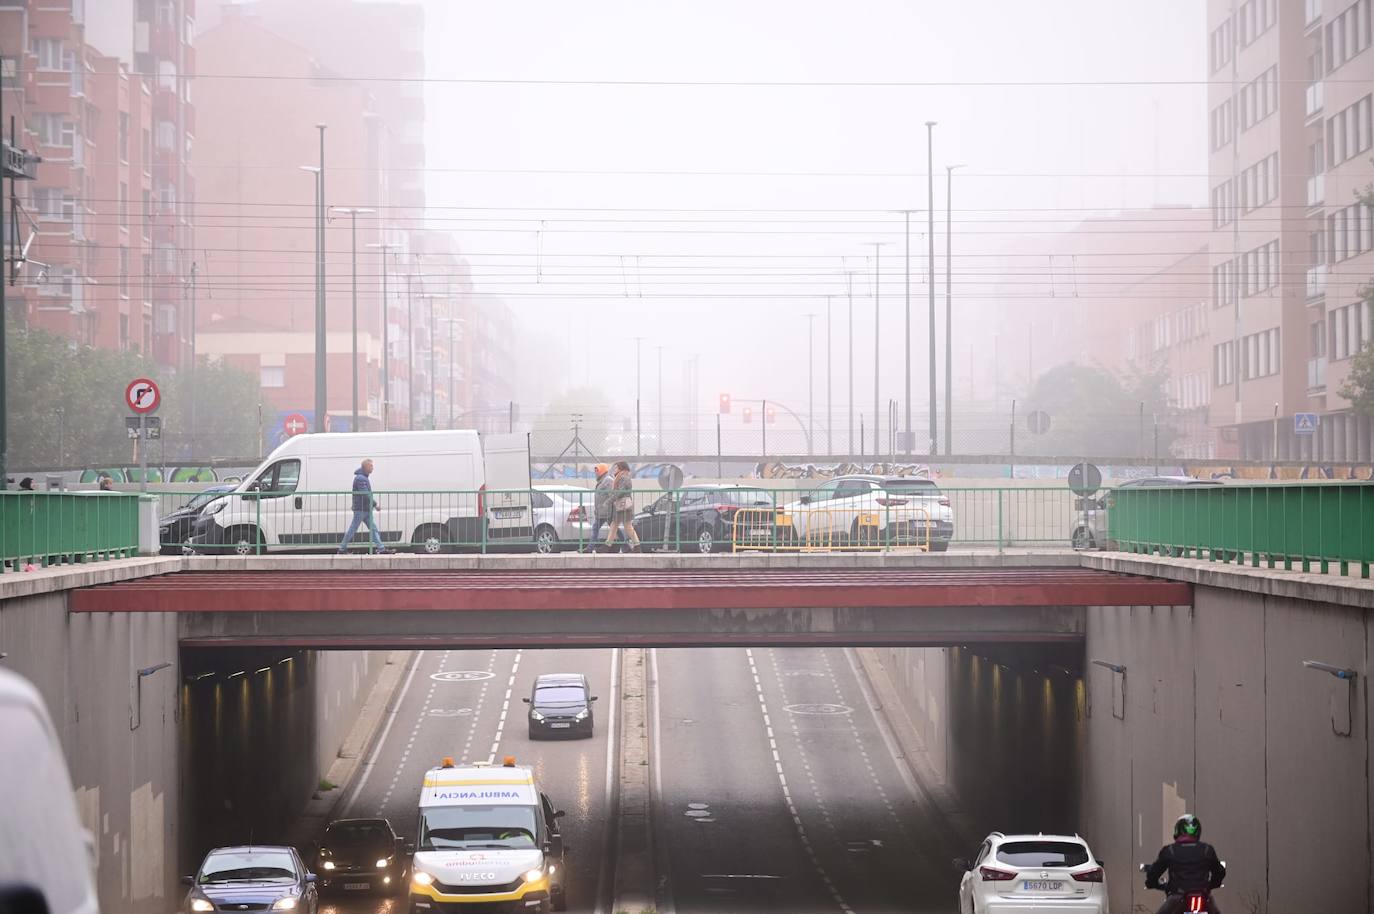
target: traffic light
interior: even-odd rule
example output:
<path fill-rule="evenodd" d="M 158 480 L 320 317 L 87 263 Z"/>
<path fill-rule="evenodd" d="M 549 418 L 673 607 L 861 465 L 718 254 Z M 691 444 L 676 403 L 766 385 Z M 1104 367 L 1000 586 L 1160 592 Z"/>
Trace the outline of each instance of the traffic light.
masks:
<path fill-rule="evenodd" d="M 729 415 L 731 412 L 731 398 L 729 393 L 721 393 L 719 396 L 719 413 L 722 415 Z"/>
<path fill-rule="evenodd" d="M 766 422 L 770 424 L 775 424 L 777 416 L 776 409 L 768 406 L 766 414 Z"/>
<path fill-rule="evenodd" d="M 752 420 L 752 408 L 748 406 L 744 406 L 742 412 L 742 420 L 744 424 L 751 424 Z"/>

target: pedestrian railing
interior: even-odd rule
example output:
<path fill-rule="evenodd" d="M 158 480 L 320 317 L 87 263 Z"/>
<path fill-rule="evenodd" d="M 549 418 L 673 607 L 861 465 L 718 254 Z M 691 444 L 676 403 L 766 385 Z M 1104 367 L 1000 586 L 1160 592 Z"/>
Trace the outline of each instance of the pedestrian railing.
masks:
<path fill-rule="evenodd" d="M 808 490 L 747 486 L 630 491 L 634 526 L 643 549 L 666 551 L 883 551 L 897 549 L 939 551 L 952 547 L 1068 546 L 1075 517 L 1075 502 L 1068 489 L 1033 487 L 902 489 L 855 499 L 808 494 Z M 254 554 L 272 551 L 327 551 L 340 549 L 349 527 L 356 527 L 346 551 L 371 552 L 379 548 L 426 553 L 527 551 L 588 550 L 605 544 L 610 520 L 596 521 L 596 494 L 591 488 L 541 489 L 535 490 L 373 491 L 370 501 L 349 491 L 244 491 L 214 497 L 194 521 L 190 546 L 196 552 Z M 375 523 L 376 539 L 368 530 Z"/>
<path fill-rule="evenodd" d="M 139 551 L 138 523 L 140 498 L 137 494 L 102 492 L 73 493 L 6 491 L 0 493 L 0 564 L 6 570 L 132 557 Z"/>
<path fill-rule="evenodd" d="M 1314 564 L 1325 574 L 1333 563 L 1344 576 L 1357 566 L 1361 577 L 1368 578 L 1374 555 L 1374 484 L 1355 482 L 1124 488 L 1113 490 L 1106 499 L 1109 537 L 1118 549 L 1139 553 L 1164 554 L 1227 562 L 1310 571 Z"/>

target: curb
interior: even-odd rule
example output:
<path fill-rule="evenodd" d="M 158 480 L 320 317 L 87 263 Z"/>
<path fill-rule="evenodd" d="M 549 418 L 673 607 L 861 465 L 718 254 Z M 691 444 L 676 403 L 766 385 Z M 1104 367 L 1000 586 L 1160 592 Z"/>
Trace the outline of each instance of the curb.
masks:
<path fill-rule="evenodd" d="M 296 819 L 288 834 L 288 844 L 299 849 L 309 847 L 331 819 L 348 790 L 366 755 L 379 735 L 382 722 L 408 669 L 418 658 L 418 651 L 390 651 L 387 656 L 385 664 L 368 694 L 335 759 L 323 777 L 336 786 L 328 791 L 316 791 Z"/>
<path fill-rule="evenodd" d="M 615 865 L 611 911 L 637 913 L 655 908 L 655 864 L 651 817 L 649 738 L 647 719 L 647 651 L 642 648 L 629 648 L 622 653 L 620 693 L 622 734 L 619 766 L 620 796 L 615 841 Z"/>

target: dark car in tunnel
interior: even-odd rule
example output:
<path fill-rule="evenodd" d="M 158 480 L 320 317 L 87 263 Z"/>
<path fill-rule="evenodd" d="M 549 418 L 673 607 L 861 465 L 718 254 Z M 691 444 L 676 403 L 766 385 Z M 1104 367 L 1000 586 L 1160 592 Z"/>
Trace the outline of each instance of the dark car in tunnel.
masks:
<path fill-rule="evenodd" d="M 522 699 L 529 707 L 529 739 L 560 737 L 592 737 L 594 725 L 591 703 L 598 699 L 590 693 L 590 686 L 585 675 L 578 673 L 553 673 L 536 676 L 530 697 Z"/>
<path fill-rule="evenodd" d="M 217 848 L 208 852 L 195 876 L 183 876 L 182 882 L 190 886 L 181 908 L 182 914 L 203 914 L 216 911 L 289 911 L 298 914 L 317 914 L 318 900 L 315 874 L 309 872 L 293 847 L 255 845 Z"/>
<path fill-rule="evenodd" d="M 404 888 L 407 862 L 403 844 L 386 818 L 355 818 L 335 820 L 329 824 L 319 842 L 315 858 L 315 868 L 321 891 L 337 889 L 347 892 L 358 891 L 396 891 Z"/>

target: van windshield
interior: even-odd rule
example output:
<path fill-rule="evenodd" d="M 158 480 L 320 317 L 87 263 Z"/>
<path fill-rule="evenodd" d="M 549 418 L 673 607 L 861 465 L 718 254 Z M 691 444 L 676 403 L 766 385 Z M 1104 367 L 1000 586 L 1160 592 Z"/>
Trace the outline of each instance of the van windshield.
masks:
<path fill-rule="evenodd" d="M 417 846 L 418 850 L 433 850 L 455 848 L 468 848 L 527 849 L 536 847 L 537 820 L 533 806 L 498 806 L 430 807 L 421 810 Z"/>

